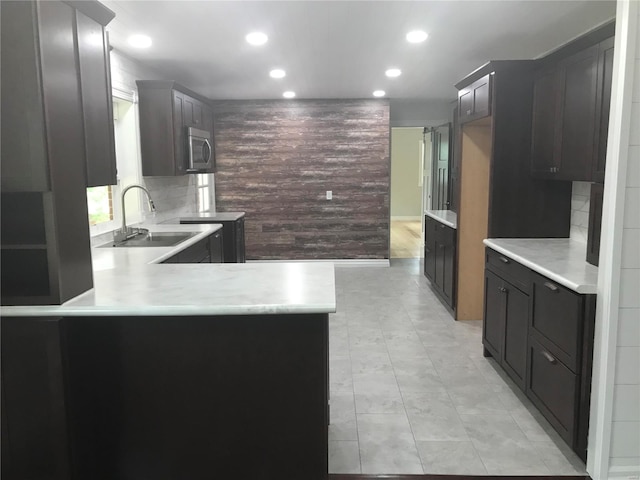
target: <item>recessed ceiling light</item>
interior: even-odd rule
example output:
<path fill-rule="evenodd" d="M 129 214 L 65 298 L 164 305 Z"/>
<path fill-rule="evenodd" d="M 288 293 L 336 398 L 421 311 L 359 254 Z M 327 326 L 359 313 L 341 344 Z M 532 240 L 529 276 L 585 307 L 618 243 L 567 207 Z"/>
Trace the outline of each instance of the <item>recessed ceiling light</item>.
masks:
<path fill-rule="evenodd" d="M 384 90 L 376 90 L 373 92 L 373 96 L 378 97 L 382 97 L 386 94 Z"/>
<path fill-rule="evenodd" d="M 406 38 L 407 41 L 411 43 L 420 43 L 424 41 L 428 38 L 428 34 L 425 32 L 421 30 L 415 30 L 407 33 Z"/>
<path fill-rule="evenodd" d="M 388 77 L 397 77 L 401 75 L 401 70 L 396 68 L 393 68 L 386 70 L 385 75 Z"/>
<path fill-rule="evenodd" d="M 248 43 L 252 45 L 256 45 L 257 46 L 265 44 L 268 40 L 268 36 L 265 34 L 261 32 L 254 32 L 247 34 L 245 38 Z"/>
<path fill-rule="evenodd" d="M 136 48 L 149 48 L 152 44 L 152 39 L 148 36 L 140 34 L 134 34 L 129 37 L 127 41 L 132 46 Z"/>
<path fill-rule="evenodd" d="M 280 69 L 274 69 L 269 72 L 270 77 L 278 79 L 283 78 L 286 76 L 286 72 L 284 70 Z"/>
<path fill-rule="evenodd" d="M 293 98 L 296 96 L 295 92 L 291 91 L 286 91 L 283 93 L 283 97 L 289 99 Z"/>

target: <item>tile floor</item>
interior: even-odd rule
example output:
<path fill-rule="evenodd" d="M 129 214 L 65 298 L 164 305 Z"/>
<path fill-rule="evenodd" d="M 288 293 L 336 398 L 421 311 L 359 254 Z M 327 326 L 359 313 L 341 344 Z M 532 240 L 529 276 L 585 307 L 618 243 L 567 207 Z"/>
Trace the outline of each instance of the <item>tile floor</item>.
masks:
<path fill-rule="evenodd" d="M 329 428 L 329 472 L 334 473 L 400 474 L 576 475 L 585 473 L 583 464 L 569 449 L 525 397 L 491 360 L 482 356 L 481 337 L 481 322 L 455 322 L 430 289 L 422 271 L 419 259 L 392 259 L 390 268 L 360 267 L 336 267 L 337 313 L 330 316 L 330 364 L 331 424 Z"/>

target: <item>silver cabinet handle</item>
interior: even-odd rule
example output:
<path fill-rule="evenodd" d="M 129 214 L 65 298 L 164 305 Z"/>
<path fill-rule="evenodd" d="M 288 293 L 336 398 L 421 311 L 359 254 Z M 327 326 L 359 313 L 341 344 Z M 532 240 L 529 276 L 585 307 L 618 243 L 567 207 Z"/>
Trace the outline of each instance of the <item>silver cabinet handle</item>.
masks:
<path fill-rule="evenodd" d="M 558 362 L 557 361 L 552 355 L 547 352 L 543 350 L 542 349 L 541 353 L 545 358 L 548 362 L 554 365 Z"/>
<path fill-rule="evenodd" d="M 503 293 L 507 292 L 507 289 L 506 288 L 501 286 L 502 287 L 498 287 L 498 290 Z"/>
<path fill-rule="evenodd" d="M 445 225 L 440 225 L 440 228 L 443 229 L 445 228 Z"/>
<path fill-rule="evenodd" d="M 510 262 L 510 260 L 505 257 L 501 256 L 499 258 L 501 262 L 506 263 L 504 264 L 509 264 Z"/>
<path fill-rule="evenodd" d="M 550 282 L 544 282 L 544 284 L 543 285 L 550 290 L 555 293 L 559 292 L 559 288 L 557 286 Z"/>

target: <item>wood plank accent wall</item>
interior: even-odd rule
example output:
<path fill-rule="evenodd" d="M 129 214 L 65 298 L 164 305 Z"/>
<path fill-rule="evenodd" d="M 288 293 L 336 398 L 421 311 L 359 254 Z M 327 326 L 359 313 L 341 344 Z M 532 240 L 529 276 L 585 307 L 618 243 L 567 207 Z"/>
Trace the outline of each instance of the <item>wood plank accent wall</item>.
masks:
<path fill-rule="evenodd" d="M 295 259 L 388 259 L 389 233 L 390 137 L 389 104 L 387 100 L 316 100 L 278 101 L 222 101 L 214 103 L 217 172 L 215 178 L 217 211 L 246 211 L 246 253 L 248 259 L 278 260 Z M 326 200 L 326 190 L 333 191 L 333 200 Z"/>

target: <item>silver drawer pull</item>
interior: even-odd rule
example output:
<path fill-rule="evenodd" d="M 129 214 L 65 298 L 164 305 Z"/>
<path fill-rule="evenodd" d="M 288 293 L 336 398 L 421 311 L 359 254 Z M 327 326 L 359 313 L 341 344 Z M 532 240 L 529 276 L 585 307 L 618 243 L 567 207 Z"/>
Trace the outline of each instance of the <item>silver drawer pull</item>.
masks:
<path fill-rule="evenodd" d="M 440 225 L 440 228 L 443 229 L 445 228 L 445 225 Z"/>
<path fill-rule="evenodd" d="M 559 292 L 559 288 L 557 286 L 550 282 L 546 282 L 545 281 L 544 286 L 553 292 Z"/>
<path fill-rule="evenodd" d="M 504 287 L 500 286 L 499 288 L 498 286 L 498 290 L 503 293 L 507 292 L 507 289 Z"/>
<path fill-rule="evenodd" d="M 542 349 L 541 353 L 545 358 L 548 362 L 555 365 L 557 362 L 557 361 L 552 355 L 547 352 L 543 350 Z"/>
<path fill-rule="evenodd" d="M 501 256 L 499 258 L 501 262 L 506 263 L 504 264 L 509 264 L 510 262 L 510 260 L 505 257 Z"/>

